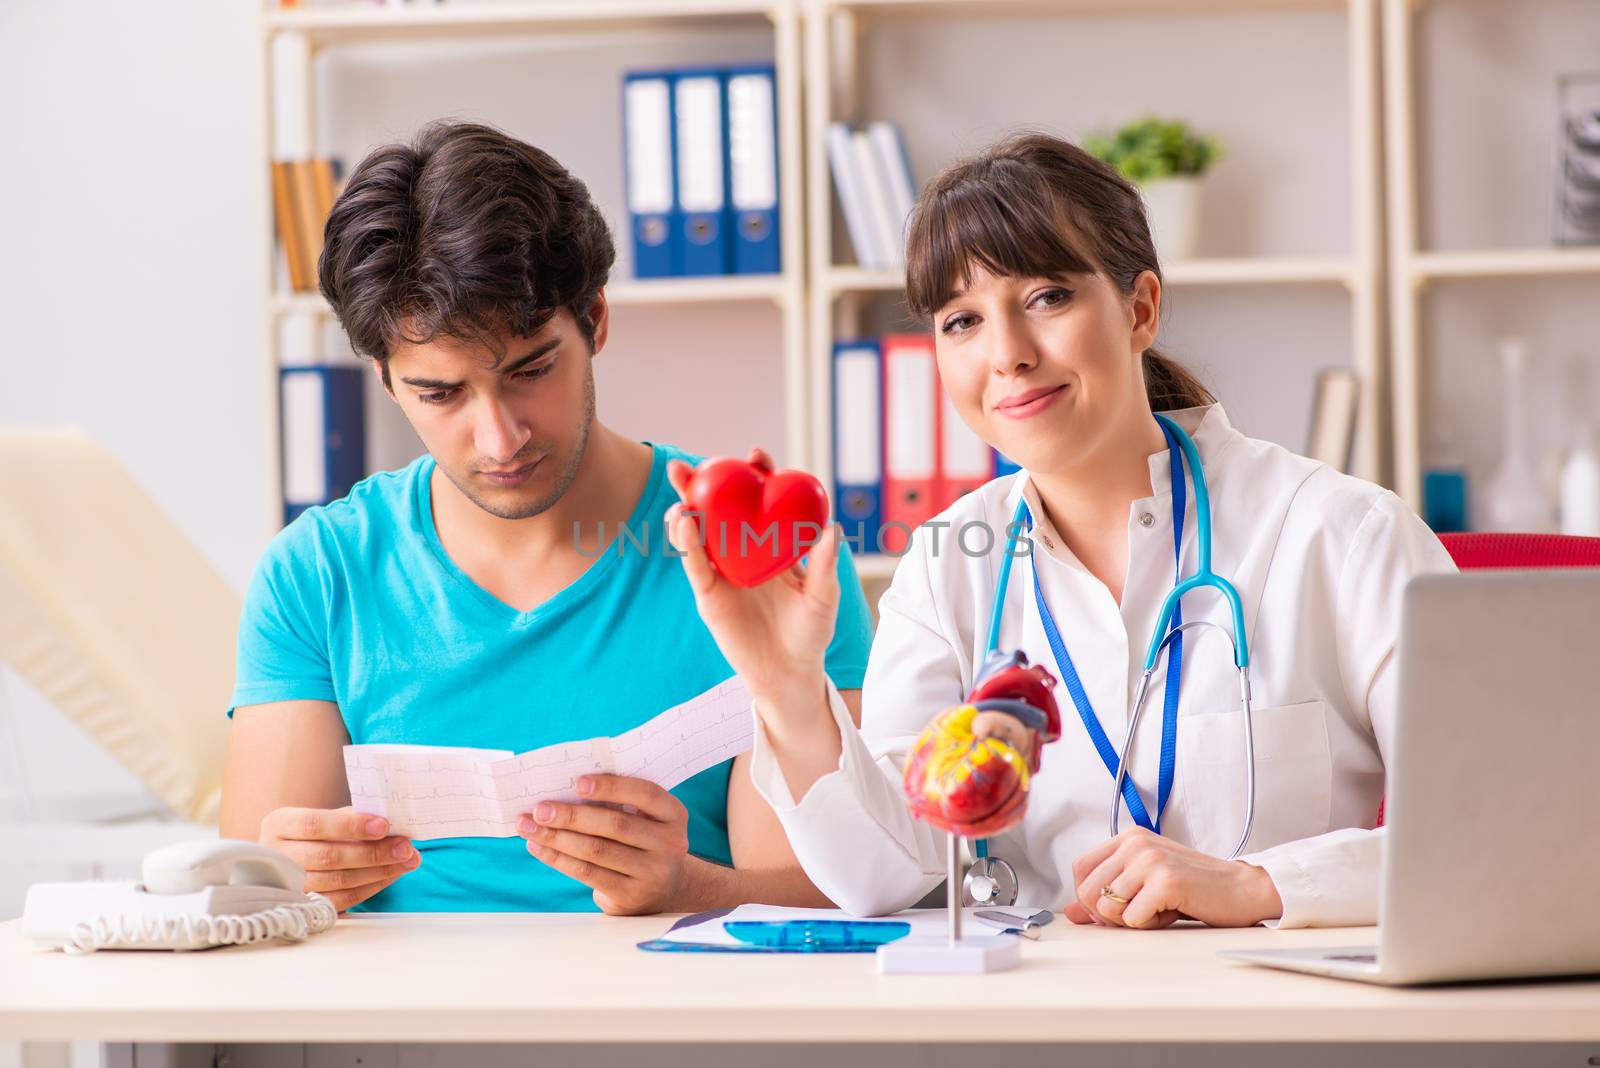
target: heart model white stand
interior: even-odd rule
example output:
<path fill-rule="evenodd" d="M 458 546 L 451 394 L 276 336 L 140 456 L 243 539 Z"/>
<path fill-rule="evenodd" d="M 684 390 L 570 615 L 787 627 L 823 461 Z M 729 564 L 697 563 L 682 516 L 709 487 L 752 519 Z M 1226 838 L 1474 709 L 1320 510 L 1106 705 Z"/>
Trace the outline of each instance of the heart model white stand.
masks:
<path fill-rule="evenodd" d="M 979 974 L 1009 970 L 1020 964 L 1020 938 L 1010 934 L 962 934 L 960 837 L 952 833 L 949 837 L 947 885 L 949 925 L 947 936 L 913 935 L 879 947 L 876 952 L 879 974 Z"/>

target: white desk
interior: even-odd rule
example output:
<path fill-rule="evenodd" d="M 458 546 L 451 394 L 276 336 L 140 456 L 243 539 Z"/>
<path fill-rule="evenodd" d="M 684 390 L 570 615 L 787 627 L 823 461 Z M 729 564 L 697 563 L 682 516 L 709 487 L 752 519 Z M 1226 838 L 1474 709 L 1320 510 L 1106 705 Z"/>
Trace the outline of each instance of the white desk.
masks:
<path fill-rule="evenodd" d="M 1183 928 L 1154 933 L 1072 926 L 1058 918 L 1040 942 L 1025 945 L 1022 969 L 986 977 L 879 977 L 872 956 L 751 956 L 645 953 L 633 947 L 667 928 L 670 918 L 541 915 L 360 917 L 302 944 L 223 949 L 191 954 L 108 952 L 78 958 L 33 949 L 20 937 L 20 920 L 0 925 L 0 1039 L 161 1042 L 747 1042 L 972 1041 L 978 1032 L 974 1008 L 983 1006 L 983 1033 L 1026 1042 L 1600 1042 L 1600 980 L 1564 981 L 1400 990 L 1264 970 L 1219 960 L 1217 949 L 1245 947 L 1371 943 L 1374 929 L 1278 931 Z"/>

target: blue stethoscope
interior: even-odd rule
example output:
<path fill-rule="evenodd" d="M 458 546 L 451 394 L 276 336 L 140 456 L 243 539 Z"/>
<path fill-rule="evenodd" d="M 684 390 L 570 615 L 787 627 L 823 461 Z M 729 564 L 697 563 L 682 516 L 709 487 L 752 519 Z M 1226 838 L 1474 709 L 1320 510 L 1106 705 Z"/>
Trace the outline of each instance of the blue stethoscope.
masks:
<path fill-rule="evenodd" d="M 1114 782 L 1110 813 L 1110 834 L 1118 834 L 1120 811 L 1124 802 L 1134 822 L 1159 834 L 1161 816 L 1170 794 L 1175 768 L 1177 714 L 1182 658 L 1182 632 L 1192 627 L 1213 626 L 1228 635 L 1239 675 L 1246 755 L 1246 796 L 1243 832 L 1228 859 L 1239 856 L 1250 835 L 1255 807 L 1255 777 L 1248 650 L 1241 599 L 1233 585 L 1212 570 L 1212 528 L 1209 493 L 1200 457 L 1190 436 L 1170 418 L 1156 414 L 1170 452 L 1176 582 L 1163 603 L 1134 696 L 1132 714 L 1121 755 L 1110 743 L 1089 701 L 1040 586 L 1036 567 L 1033 575 L 1035 599 L 1043 627 L 1065 684 L 1084 726 Z M 1169 646 L 1156 813 L 1152 819 L 1127 771 L 1128 759 L 1147 694 L 1161 651 Z M 1025 499 L 1019 501 L 1010 526 L 994 599 L 987 644 L 989 654 L 998 649 L 1002 614 L 1018 538 L 1024 529 L 1032 531 L 1033 519 Z M 1233 616 L 1232 634 L 1220 624 L 1205 620 L 1182 622 L 1181 601 L 1185 594 L 1199 587 L 1213 587 L 1227 599 Z M 984 842 L 977 843 L 978 861 L 967 881 L 982 890 L 1003 888 L 1015 894 L 1016 876 L 1009 863 L 988 857 Z M 1187 579 L 1182 578 L 1181 548 L 1186 502 L 1184 471 L 1185 463 L 1194 483 L 1199 561 L 1196 573 Z M 1032 542 L 1027 550 L 1032 564 Z"/>

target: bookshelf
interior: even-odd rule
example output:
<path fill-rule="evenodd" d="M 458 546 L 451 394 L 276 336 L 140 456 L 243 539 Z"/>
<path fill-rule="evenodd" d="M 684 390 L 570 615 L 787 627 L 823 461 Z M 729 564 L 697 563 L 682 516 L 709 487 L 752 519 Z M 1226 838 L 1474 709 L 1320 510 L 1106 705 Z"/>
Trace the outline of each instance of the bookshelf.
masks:
<path fill-rule="evenodd" d="M 282 512 L 280 488 L 282 482 L 278 370 L 283 360 L 278 333 L 284 316 L 308 314 L 324 324 L 332 313 L 318 293 L 286 290 L 278 278 L 272 199 L 265 174 L 287 130 L 293 143 L 324 152 L 316 122 L 344 105 L 339 99 L 318 99 L 317 58 L 333 50 L 381 45 L 427 49 L 436 44 L 481 44 L 502 48 L 519 41 L 538 45 L 559 37 L 582 42 L 683 30 L 763 31 L 769 35 L 777 89 L 780 238 L 784 271 L 776 275 L 636 280 L 625 275 L 626 214 L 619 208 L 607 212 L 617 234 L 620 261 L 606 292 L 613 308 L 659 309 L 651 315 L 678 315 L 681 307 L 714 324 L 720 309 L 763 307 L 776 311 L 777 330 L 756 343 L 778 350 L 784 430 L 779 462 L 803 465 L 810 450 L 807 372 L 805 364 L 805 290 L 800 129 L 800 20 L 794 0 L 520 0 L 508 3 L 466 2 L 426 7 L 377 7 L 367 4 L 282 9 L 270 0 L 259 0 L 254 60 L 260 86 L 261 226 L 266 254 L 263 347 L 267 382 L 265 424 L 270 443 L 267 485 L 274 528 Z M 614 129 L 615 177 L 621 174 L 620 83 L 609 96 L 594 100 L 596 130 Z M 300 84 L 279 87 L 274 80 L 283 65 Z M 299 56 L 297 62 L 275 63 L 274 51 L 282 47 Z M 274 100 L 288 99 L 295 114 L 274 114 Z M 412 130 L 438 113 L 412 115 Z M 594 176 L 575 166 L 575 174 L 593 185 Z"/>
<path fill-rule="evenodd" d="M 1424 303 L 1446 286 L 1466 282 L 1492 283 L 1497 291 L 1517 279 L 1593 280 L 1594 286 L 1580 285 L 1576 291 L 1592 310 L 1600 284 L 1600 247 L 1522 247 L 1443 249 L 1427 247 L 1439 242 L 1440 234 L 1424 237 L 1425 153 L 1418 149 L 1429 133 L 1419 96 L 1422 52 L 1428 46 L 1420 24 L 1432 10 L 1458 3 L 1462 0 L 1383 0 L 1384 78 L 1389 89 L 1385 98 L 1390 326 L 1388 344 L 1393 372 L 1394 489 L 1420 510 L 1425 433 L 1431 397 L 1426 374 L 1430 351 L 1439 348 L 1439 339 L 1429 335 Z M 1559 18 L 1568 6 L 1496 0 L 1480 7 L 1502 17 L 1531 20 Z M 1527 74 L 1524 54 L 1503 40 L 1497 62 L 1508 81 Z M 1592 6 L 1586 14 L 1587 36 L 1576 22 L 1568 22 L 1566 35 L 1576 42 L 1591 40 L 1600 27 Z M 1480 116 L 1474 135 L 1493 145 L 1497 138 L 1492 116 Z M 1584 54 L 1581 42 L 1572 49 L 1573 62 L 1595 67 L 1592 47 Z M 1550 113 L 1537 117 L 1543 128 L 1555 128 L 1553 93 Z M 1548 201 L 1549 190 L 1521 189 L 1527 197 Z M 1583 310 L 1561 301 L 1562 314 Z M 1491 425 L 1480 432 L 1492 437 L 1499 429 Z M 1543 72 L 1554 84 L 1555 68 Z M 1493 377 L 1496 369 L 1486 364 L 1487 377 Z"/>
<path fill-rule="evenodd" d="M 1162 264 L 1169 290 L 1234 288 L 1265 301 L 1284 290 L 1310 287 L 1343 296 L 1349 325 L 1352 364 L 1362 384 L 1357 426 L 1356 473 L 1375 480 L 1385 476 L 1384 422 L 1382 189 L 1380 164 L 1378 0 L 1213 0 L 1181 4 L 1166 0 L 1063 0 L 1049 4 L 1032 0 L 808 0 L 805 9 L 807 192 L 810 286 L 811 467 L 819 473 L 832 471 L 832 349 L 835 339 L 861 335 L 864 305 L 903 294 L 902 272 L 865 269 L 843 261 L 825 138 L 830 121 L 901 117 L 863 109 L 867 88 L 862 59 L 864 35 L 937 19 L 993 20 L 1027 16 L 1057 20 L 1170 13 L 1225 18 L 1234 13 L 1319 12 L 1343 13 L 1347 116 L 1344 184 L 1350 210 L 1344 251 L 1330 255 L 1278 254 L 1199 259 Z M 869 555 L 858 562 L 864 578 L 878 584 L 893 576 L 895 559 Z M 1020 111 L 1016 116 L 999 116 L 1000 125 L 1043 121 Z M 908 142 L 916 140 L 919 130 L 905 129 Z M 914 178 L 924 182 L 930 174 L 917 171 Z"/>
<path fill-rule="evenodd" d="M 781 276 L 740 276 L 736 277 L 633 280 L 627 279 L 613 282 L 606 287 L 608 303 L 613 307 L 734 302 L 767 302 L 782 307 L 790 302 L 791 288 L 787 279 Z M 318 293 L 274 291 L 269 298 L 271 310 L 276 314 L 297 313 L 330 316 L 332 311 Z"/>
<path fill-rule="evenodd" d="M 1181 311 L 1214 304 L 1213 330 L 1222 316 L 1263 314 L 1291 321 L 1310 305 L 1335 335 L 1327 343 L 1361 378 L 1355 473 L 1393 486 L 1417 507 L 1429 391 L 1426 385 L 1427 295 L 1461 285 L 1496 286 L 1585 283 L 1600 274 L 1600 248 L 1501 247 L 1490 241 L 1451 247 L 1423 238 L 1425 108 L 1418 102 L 1418 26 L 1433 8 L 1515 6 L 1558 26 L 1574 0 L 1249 0 L 515 0 L 388 8 L 363 4 L 281 10 L 261 0 L 255 56 L 262 86 L 260 203 L 263 247 L 273 249 L 272 205 L 264 166 L 273 153 L 273 42 L 291 39 L 311 60 L 330 51 L 378 44 L 420 49 L 459 42 L 579 42 L 730 28 L 767 34 L 777 74 L 783 274 L 767 277 L 637 280 L 619 274 L 607 291 L 614 308 L 639 310 L 656 330 L 680 314 L 743 331 L 756 313 L 774 318 L 776 327 L 739 343 L 778 354 L 769 388 L 781 397 L 783 463 L 806 468 L 832 482 L 831 346 L 895 304 L 904 290 L 901 272 L 865 270 L 851 262 L 838 220 L 824 140 L 830 120 L 900 119 L 919 181 L 951 158 L 940 123 L 962 130 L 961 152 L 975 150 L 1015 124 L 1044 123 L 1060 130 L 1063 112 L 1050 97 L 1020 97 L 1011 111 L 971 111 L 948 117 L 926 108 L 884 107 L 885 76 L 871 68 L 873 36 L 953 27 L 952 34 L 1041 23 L 1067 34 L 1143 18 L 1147 27 L 1173 17 L 1191 28 L 1219 26 L 1228 37 L 1250 38 L 1271 20 L 1304 17 L 1319 50 L 1308 70 L 1280 62 L 1265 85 L 1230 84 L 1245 117 L 1242 140 L 1301 140 L 1254 117 L 1248 93 L 1276 85 L 1330 85 L 1337 118 L 1319 131 L 1332 143 L 1322 160 L 1328 202 L 1308 205 L 1331 219 L 1316 240 L 1274 239 L 1285 214 L 1263 214 L 1254 234 L 1221 243 L 1214 257 L 1162 264 Z M 286 314 L 328 315 L 319 295 L 278 290 L 267 270 L 264 337 L 272 515 L 278 515 L 277 325 Z M 306 144 L 318 146 L 317 117 L 341 106 L 339 99 L 316 100 L 316 63 L 305 63 L 304 115 L 289 116 Z M 620 137 L 614 149 L 573 165 L 590 184 L 620 186 Z M 933 97 L 939 68 L 919 58 L 920 37 L 896 54 L 922 94 Z M 1124 118 L 1139 110 L 1185 111 L 1191 100 L 1170 90 L 1156 101 L 1132 94 Z M 1017 73 L 992 58 L 979 68 L 992 104 Z M 895 560 L 869 556 L 858 561 L 864 581 L 876 587 L 892 576 Z M 609 138 L 618 107 L 606 96 L 597 139 Z M 1239 75 L 1220 66 L 1201 70 L 1222 83 Z M 1066 69 L 1038 75 L 1066 85 Z M 1309 382 L 1313 367 L 1292 369 Z"/>
<path fill-rule="evenodd" d="M 1272 257 L 1248 259 L 1193 259 L 1162 266 L 1167 283 L 1177 285 L 1249 285 L 1262 286 L 1308 284 L 1351 285 L 1355 268 L 1351 262 L 1341 259 Z M 871 270 L 853 266 L 835 266 L 821 271 L 817 284 L 824 292 L 836 296 L 851 293 L 902 293 L 904 286 L 904 275 L 897 271 Z"/>

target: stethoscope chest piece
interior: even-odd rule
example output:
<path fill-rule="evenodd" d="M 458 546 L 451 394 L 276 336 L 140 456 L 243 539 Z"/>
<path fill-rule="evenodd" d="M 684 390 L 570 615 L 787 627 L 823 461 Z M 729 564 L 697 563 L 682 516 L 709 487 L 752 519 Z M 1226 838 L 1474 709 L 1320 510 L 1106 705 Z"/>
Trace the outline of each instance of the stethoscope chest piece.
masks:
<path fill-rule="evenodd" d="M 1014 868 L 1005 860 L 994 857 L 980 857 L 974 861 L 963 879 L 963 903 L 967 905 L 993 906 L 1010 906 L 1016 903 L 1019 891 L 1018 877 Z"/>

